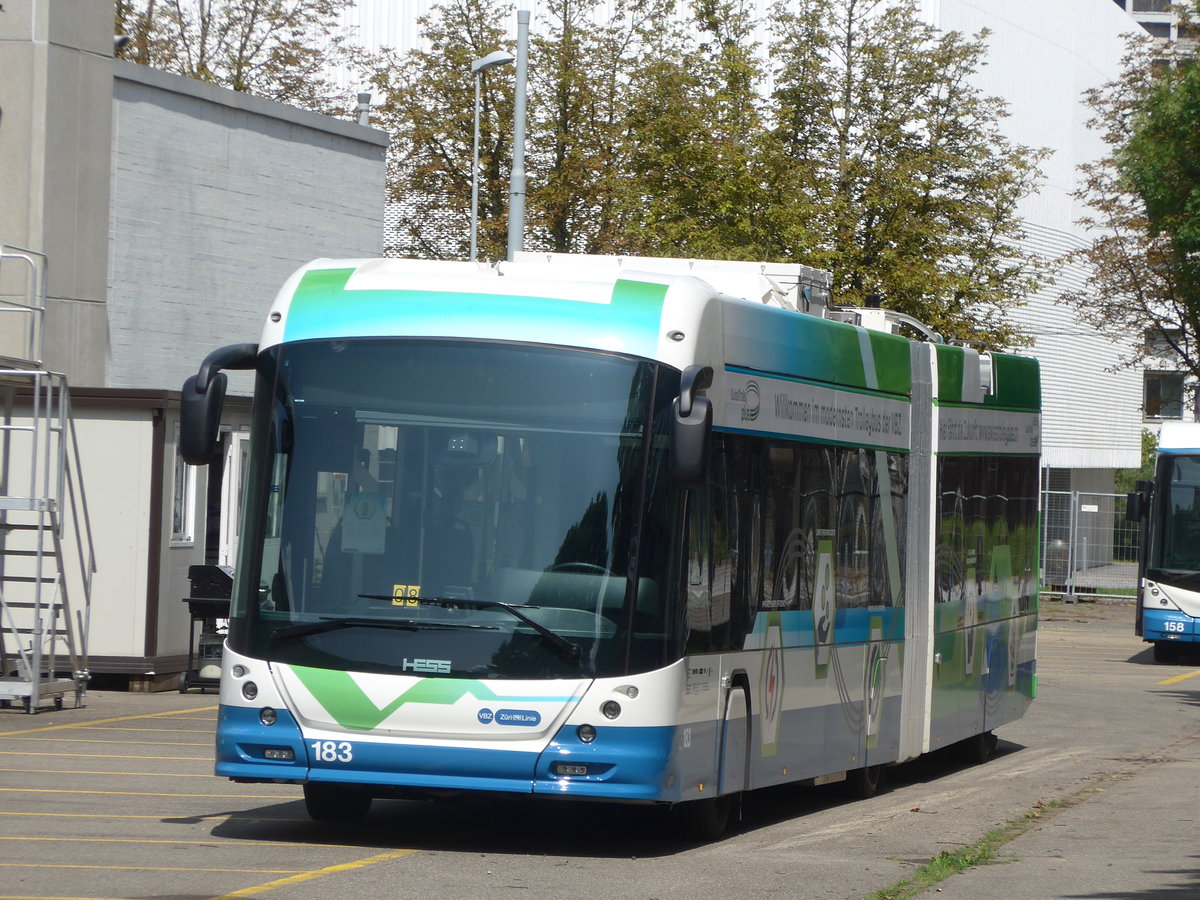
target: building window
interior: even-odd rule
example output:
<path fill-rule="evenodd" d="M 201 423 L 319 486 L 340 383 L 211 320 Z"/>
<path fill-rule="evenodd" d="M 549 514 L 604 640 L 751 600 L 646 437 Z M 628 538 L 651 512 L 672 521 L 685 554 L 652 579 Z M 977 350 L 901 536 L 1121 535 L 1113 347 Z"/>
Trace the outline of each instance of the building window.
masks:
<path fill-rule="evenodd" d="M 1145 417 L 1159 419 L 1183 419 L 1184 375 L 1179 372 L 1163 372 L 1145 371 L 1144 376 L 1144 398 L 1143 409 Z"/>
<path fill-rule="evenodd" d="M 173 487 L 171 544 L 188 545 L 194 543 L 195 502 L 196 488 L 196 467 L 185 463 L 180 453 L 179 424 L 176 422 L 175 431 L 174 482 Z"/>

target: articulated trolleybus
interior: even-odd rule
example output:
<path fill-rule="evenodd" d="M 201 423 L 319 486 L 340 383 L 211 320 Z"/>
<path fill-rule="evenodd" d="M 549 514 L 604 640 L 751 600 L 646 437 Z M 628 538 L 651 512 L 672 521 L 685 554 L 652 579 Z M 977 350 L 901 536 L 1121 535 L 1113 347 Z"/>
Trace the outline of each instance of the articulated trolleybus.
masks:
<path fill-rule="evenodd" d="M 1184 646 L 1200 641 L 1200 423 L 1165 422 L 1160 429 L 1154 481 L 1138 483 L 1138 491 L 1128 496 L 1127 519 L 1142 522 L 1142 547 L 1135 626 L 1136 634 L 1153 644 L 1155 660 L 1163 663 L 1175 662 Z"/>
<path fill-rule="evenodd" d="M 239 782 L 299 782 L 313 818 L 344 821 L 365 816 L 373 798 L 479 791 L 673 806 L 680 829 L 715 836 L 741 792 L 777 784 L 844 780 L 869 795 L 884 767 L 960 741 L 986 759 L 997 727 L 1021 716 L 1036 693 L 1037 539 L 1040 386 L 1036 360 L 901 336 L 894 312 L 829 306 L 829 275 L 801 266 L 522 254 L 498 265 L 398 260 L 318 260 L 292 275 L 273 304 L 259 342 L 216 350 L 184 386 L 181 451 L 191 463 L 211 459 L 226 380 L 220 369 L 252 369 L 256 378 L 240 552 L 222 673 L 216 773 Z"/>

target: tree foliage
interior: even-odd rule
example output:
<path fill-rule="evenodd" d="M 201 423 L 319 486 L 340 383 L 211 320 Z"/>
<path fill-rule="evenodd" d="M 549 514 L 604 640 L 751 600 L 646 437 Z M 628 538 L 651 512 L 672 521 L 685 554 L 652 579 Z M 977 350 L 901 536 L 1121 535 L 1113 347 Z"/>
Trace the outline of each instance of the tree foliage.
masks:
<path fill-rule="evenodd" d="M 339 16 L 354 0 L 116 0 L 115 34 L 130 38 L 118 54 L 137 63 L 228 88 L 328 114 L 346 113 L 350 104 L 330 78 L 331 68 L 351 58 L 343 38 L 338 32 Z"/>
<path fill-rule="evenodd" d="M 514 51 L 513 43 L 505 37 L 505 24 L 513 8 L 500 0 L 445 0 L 418 21 L 427 44 L 404 55 L 388 57 L 372 79 L 385 98 L 378 110 L 377 123 L 393 134 L 389 155 L 388 192 L 400 215 L 392 253 L 430 258 L 466 258 L 469 250 L 469 218 L 472 176 L 475 94 L 471 63 L 497 50 Z M 480 72 L 479 257 L 503 258 L 506 244 L 506 218 L 511 152 L 513 100 L 511 65 Z"/>
<path fill-rule="evenodd" d="M 1083 289 L 1068 295 L 1085 321 L 1114 336 L 1136 336 L 1119 358 L 1118 366 L 1177 366 L 1200 378 L 1200 259 L 1200 158 L 1196 116 L 1200 110 L 1200 64 L 1192 57 L 1175 54 L 1145 38 L 1130 40 L 1120 78 L 1086 95 L 1093 117 L 1088 124 L 1098 131 L 1109 149 L 1103 158 L 1082 168 L 1083 182 L 1077 196 L 1089 210 L 1081 221 L 1093 235 L 1090 244 L 1078 252 L 1077 257 L 1089 264 L 1093 273 Z"/>
<path fill-rule="evenodd" d="M 883 294 L 887 305 L 918 317 L 949 336 L 1013 345 L 1020 339 L 1002 313 L 1034 291 L 1046 272 L 1038 259 L 1020 248 L 1019 202 L 1035 187 L 1043 152 L 1011 144 L 999 129 L 1005 106 L 972 86 L 972 77 L 984 60 L 984 37 L 940 32 L 920 20 L 913 3 L 876 0 L 787 0 L 773 9 L 771 48 L 756 46 L 750 9 L 740 0 L 696 0 L 674 9 L 668 0 L 623 0 L 601 19 L 598 0 L 549 0 L 546 10 L 547 33 L 533 37 L 530 64 L 528 248 L 557 251 L 796 261 L 833 270 L 838 301 L 862 302 L 868 294 Z M 411 81 L 388 81 L 392 131 L 406 137 L 407 170 L 393 182 L 394 197 L 408 197 L 408 248 L 423 255 L 462 256 L 466 239 L 428 241 L 436 208 L 466 210 L 469 200 L 469 136 L 461 128 L 470 105 L 469 60 L 506 45 L 500 27 L 511 9 L 496 0 L 449 0 L 425 22 L 435 56 L 417 50 L 399 65 Z M 487 85 L 480 243 L 484 256 L 502 256 L 512 76 L 504 70 Z M 467 25 L 485 20 L 492 29 L 484 42 Z"/>
<path fill-rule="evenodd" d="M 943 33 L 921 21 L 914 0 L 781 0 L 770 14 L 769 47 L 756 43 L 764 31 L 749 0 L 546 0 L 531 38 L 528 91 L 526 249 L 798 262 L 833 270 L 838 302 L 862 302 L 871 293 L 949 336 L 1013 345 L 1021 340 L 1002 313 L 1034 291 L 1046 270 L 1020 246 L 1019 202 L 1035 187 L 1042 152 L 1014 145 L 1001 132 L 1004 104 L 971 86 L 984 57 L 984 36 Z M 422 46 L 381 60 L 372 80 L 385 99 L 377 121 L 393 134 L 388 186 L 398 219 L 389 253 L 437 258 L 464 258 L 469 246 L 474 90 L 471 62 L 499 49 L 514 52 L 511 0 L 440 0 L 420 22 Z M 131 52 L 154 64 L 261 93 L 260 84 L 285 84 L 276 45 L 295 50 L 297 80 L 309 77 L 290 28 L 275 28 L 277 44 L 250 39 L 250 15 L 303 9 L 305 27 L 320 30 L 345 0 L 122 0 L 118 17 L 137 36 Z M 505 255 L 514 87 L 513 67 L 504 66 L 481 74 L 479 249 L 484 260 Z"/>
<path fill-rule="evenodd" d="M 877 0 L 788 0 L 775 10 L 776 134 L 795 170 L 790 174 L 819 224 L 816 245 L 808 252 L 811 263 L 834 271 L 836 298 L 859 303 L 870 293 L 882 294 L 887 304 L 910 314 L 952 337 L 986 336 L 1003 344 L 1014 344 L 1015 336 L 1002 311 L 1033 291 L 1044 272 L 1037 259 L 1017 248 L 1022 232 L 1017 203 L 1035 188 L 1044 152 L 1013 145 L 998 128 L 1006 112 L 1002 100 L 984 95 L 970 81 L 985 57 L 985 33 L 968 38 L 957 32 L 941 32 L 920 20 L 912 3 L 883 4 Z"/>

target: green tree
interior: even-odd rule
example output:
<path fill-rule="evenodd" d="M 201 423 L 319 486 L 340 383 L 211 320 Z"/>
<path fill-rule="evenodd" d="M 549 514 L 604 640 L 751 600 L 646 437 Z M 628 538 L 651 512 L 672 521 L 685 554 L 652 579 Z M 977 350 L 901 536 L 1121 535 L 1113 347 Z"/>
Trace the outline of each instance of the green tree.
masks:
<path fill-rule="evenodd" d="M 1141 337 L 1122 353 L 1120 366 L 1176 367 L 1200 378 L 1200 149 L 1200 60 L 1177 45 L 1166 49 L 1147 39 L 1131 41 L 1120 77 L 1087 97 L 1095 115 L 1091 124 L 1098 129 L 1111 151 L 1094 165 L 1085 168 L 1086 181 L 1079 195 L 1091 209 L 1085 222 L 1096 234 L 1091 244 L 1079 254 L 1095 271 L 1085 289 L 1072 295 L 1086 321 L 1113 333 Z M 1200 15 L 1200 2 L 1191 3 L 1191 15 Z"/>
<path fill-rule="evenodd" d="M 882 294 L 886 305 L 912 315 L 948 336 L 1011 345 L 1021 340 L 1003 313 L 1034 291 L 1047 271 L 1038 257 L 1019 248 L 1023 228 L 1017 204 L 1035 189 L 1044 152 L 1012 144 L 999 130 L 1005 103 L 976 89 L 970 80 L 984 61 L 986 32 L 970 38 L 956 32 L 942 32 L 920 20 L 914 3 L 877 0 L 788 0 L 773 8 L 775 79 L 774 134 L 794 169 L 788 182 L 799 213 L 814 220 L 817 235 L 809 247 L 795 247 L 791 254 L 835 273 L 834 296 L 841 302 L 861 303 L 868 294 Z"/>
<path fill-rule="evenodd" d="M 527 248 L 560 252 L 610 253 L 622 251 L 621 208 L 626 190 L 624 120 L 630 91 L 627 74 L 644 49 L 643 32 L 650 22 L 666 20 L 666 8 L 660 0 L 616 0 L 606 21 L 600 18 L 600 0 L 549 0 L 543 8 L 543 32 L 531 36 L 530 60 L 528 158 L 529 186 Z"/>
<path fill-rule="evenodd" d="M 625 120 L 627 160 L 623 247 L 629 253 L 706 258 L 776 259 L 787 255 L 775 214 L 791 199 L 773 192 L 762 91 L 765 75 L 758 48 L 752 38 L 753 20 L 741 0 L 694 0 L 689 20 L 676 19 L 648 26 L 643 35 L 648 51 L 630 72 L 630 93 Z"/>
<path fill-rule="evenodd" d="M 1136 482 L 1140 480 L 1146 481 L 1153 480 L 1158 443 L 1156 434 L 1148 429 L 1143 429 L 1141 444 L 1141 467 L 1134 469 L 1115 469 L 1115 484 L 1114 491 L 1119 494 L 1126 494 L 1134 491 Z"/>
<path fill-rule="evenodd" d="M 350 60 L 350 49 L 338 32 L 340 15 L 354 0 L 116 0 L 115 34 L 131 39 L 118 54 L 137 63 L 247 93 L 328 114 L 349 113 L 349 100 L 330 78 L 331 69 Z"/>
<path fill-rule="evenodd" d="M 440 259 L 462 259 L 468 256 L 474 125 L 474 80 L 470 63 L 496 50 L 515 51 L 512 41 L 506 38 L 504 26 L 513 12 L 507 0 L 446 0 L 418 21 L 426 42 L 422 48 L 386 59 L 372 81 L 385 97 L 378 111 L 378 123 L 393 135 L 388 161 L 388 193 L 398 217 L 394 243 L 386 249 L 392 255 Z M 511 66 L 480 72 L 481 96 L 478 256 L 483 260 L 505 257 L 513 111 L 513 74 Z"/>
<path fill-rule="evenodd" d="M 1078 308 L 1082 320 L 1117 338 L 1136 338 L 1123 344 L 1116 367 L 1176 366 L 1200 377 L 1200 300 L 1197 296 L 1193 243 L 1199 223 L 1191 196 L 1200 185 L 1195 160 L 1175 157 L 1194 152 L 1195 136 L 1183 133 L 1185 112 L 1200 100 L 1200 83 L 1194 58 L 1163 56 L 1164 49 L 1145 38 L 1131 38 L 1119 78 L 1085 95 L 1094 117 L 1087 124 L 1098 131 L 1109 151 L 1097 161 L 1081 167 L 1082 185 L 1075 195 L 1089 210 L 1080 220 L 1092 235 L 1091 242 L 1073 256 L 1089 266 L 1091 274 L 1083 287 L 1064 296 Z"/>

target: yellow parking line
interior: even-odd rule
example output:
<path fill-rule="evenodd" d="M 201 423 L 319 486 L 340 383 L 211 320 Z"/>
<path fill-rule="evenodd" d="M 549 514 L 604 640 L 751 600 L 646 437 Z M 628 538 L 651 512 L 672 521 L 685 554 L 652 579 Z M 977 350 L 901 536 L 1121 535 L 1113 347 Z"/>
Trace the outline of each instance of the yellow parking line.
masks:
<path fill-rule="evenodd" d="M 193 741 L 187 742 L 154 741 L 146 740 L 133 741 L 125 740 L 91 739 L 68 738 L 64 739 L 54 738 L 55 743 L 91 743 L 128 745 L 132 743 L 141 744 L 150 744 L 156 746 L 175 746 L 212 747 L 212 741 L 200 742 Z M 41 743 L 41 739 L 33 737 L 21 737 L 15 739 L 13 743 L 27 742 L 32 743 Z"/>
<path fill-rule="evenodd" d="M 215 728 L 203 729 L 153 728 L 142 728 L 122 726 L 97 726 L 88 726 L 90 730 L 97 730 L 127 732 L 182 734 L 190 733 L 195 734 L 206 734 L 210 735 L 215 733 Z"/>
<path fill-rule="evenodd" d="M 214 758 L 210 755 L 201 757 L 182 757 L 151 755 L 150 756 L 138 755 L 106 754 L 83 754 L 61 753 L 46 751 L 34 751 L 0 751 L 0 756 L 36 756 L 40 758 L 47 757 L 98 759 L 154 760 L 179 761 L 191 761 L 212 762 Z"/>
<path fill-rule="evenodd" d="M 106 866 L 75 864 L 44 864 L 0 862 L 0 867 L 38 869 L 74 869 L 126 871 L 199 872 L 224 873 L 255 874 L 291 874 L 302 873 L 306 870 L 276 869 L 245 869 L 176 867 L 156 866 Z"/>
<path fill-rule="evenodd" d="M 397 849 L 348 863 L 334 865 L 270 882 L 242 889 L 222 895 L 212 900 L 227 900 L 256 895 L 263 892 L 312 880 L 341 872 L 348 871 L 388 861 L 416 853 L 416 849 Z"/>
<path fill-rule="evenodd" d="M 212 773 L 178 773 L 134 772 L 115 770 L 55 770 L 3 768 L 0 773 L 75 775 L 98 776 L 145 777 L 182 778 L 216 778 Z"/>
<path fill-rule="evenodd" d="M 217 814 L 189 813 L 178 816 L 164 816 L 160 814 L 73 813 L 23 812 L 0 811 L 0 817 L 60 818 L 85 819 L 120 819 L 161 821 L 165 818 L 194 820 L 198 822 L 203 820 L 249 822 L 298 822 L 311 823 L 311 819 L 307 817 L 259 816 L 224 813 Z M 320 846 L 334 846 L 321 844 Z"/>
<path fill-rule="evenodd" d="M 191 840 L 169 839 L 111 838 L 79 837 L 21 836 L 0 836 L 0 842 L 72 843 L 77 844 L 97 843 L 110 844 L 114 843 L 155 845 L 159 844 L 226 847 L 233 843 L 242 846 L 279 846 L 277 841 L 256 841 L 240 840 L 233 842 L 226 840 Z"/>
<path fill-rule="evenodd" d="M 186 713 L 206 712 L 219 710 L 217 706 L 126 716 L 68 724 L 53 725 L 16 731 L 0 732 L 0 738 L 22 735 L 93 726 L 117 722 L 180 716 Z"/>
<path fill-rule="evenodd" d="M 1160 681 L 1156 683 L 1163 686 L 1172 685 L 1197 676 L 1200 676 L 1200 669 Z"/>
<path fill-rule="evenodd" d="M 34 788 L 0 788 L 0 793 L 45 793 L 58 794 L 124 796 L 128 797 L 140 796 L 186 798 L 235 799 L 255 799 L 290 800 L 286 796 L 279 794 L 268 795 L 226 794 L 201 794 L 158 792 L 131 792 L 88 790 L 77 790 Z"/>

